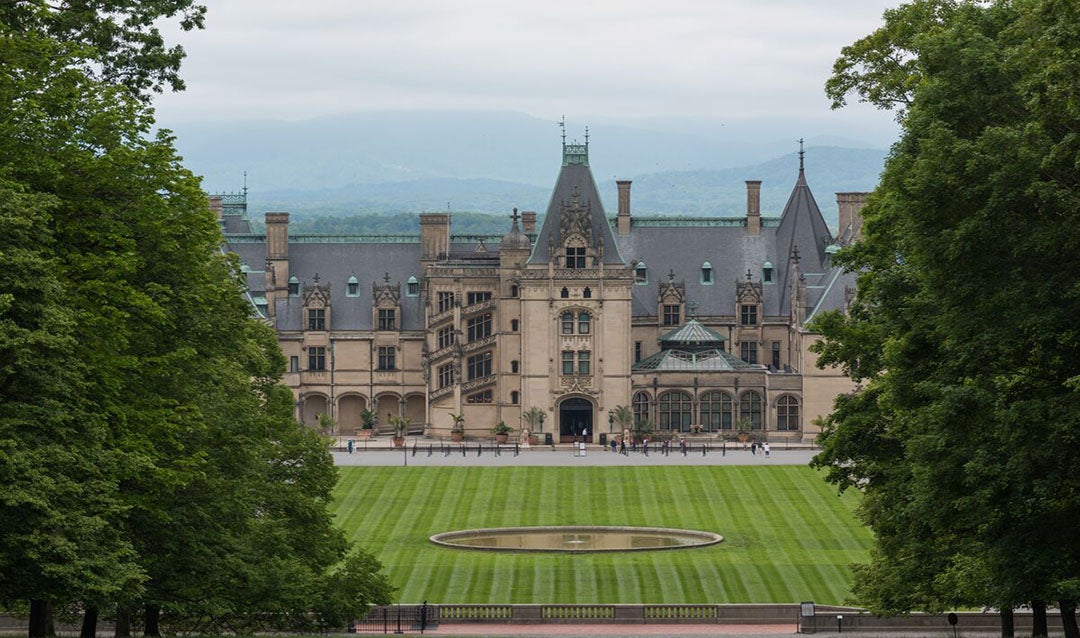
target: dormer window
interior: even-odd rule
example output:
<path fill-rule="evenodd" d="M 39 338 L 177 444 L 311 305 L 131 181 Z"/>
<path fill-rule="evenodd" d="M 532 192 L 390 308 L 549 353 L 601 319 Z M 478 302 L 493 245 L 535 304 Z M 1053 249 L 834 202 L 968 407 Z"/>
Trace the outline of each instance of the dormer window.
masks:
<path fill-rule="evenodd" d="M 773 266 L 770 262 L 766 261 L 762 268 L 762 279 L 763 283 L 773 283 Z"/>
<path fill-rule="evenodd" d="M 359 296 L 359 284 L 357 278 L 354 276 L 350 276 L 347 282 L 346 287 L 346 297 L 355 297 Z"/>
<path fill-rule="evenodd" d="M 288 282 L 288 296 L 299 296 L 300 292 L 300 282 L 296 276 L 291 276 Z"/>
<path fill-rule="evenodd" d="M 740 324 L 743 326 L 756 326 L 758 322 L 757 312 L 758 308 L 756 304 L 742 304 L 740 311 Z"/>
<path fill-rule="evenodd" d="M 701 283 L 704 285 L 713 285 L 713 271 L 711 263 L 709 261 L 705 261 L 701 267 Z"/>
<path fill-rule="evenodd" d="M 647 284 L 647 270 L 646 266 L 644 262 L 638 262 L 635 268 L 634 275 L 636 284 Z"/>
<path fill-rule="evenodd" d="M 406 296 L 414 297 L 419 295 L 419 283 L 415 276 L 410 276 L 406 283 Z"/>
<path fill-rule="evenodd" d="M 567 269 L 582 269 L 586 267 L 586 247 L 566 247 L 566 253 L 565 264 Z"/>

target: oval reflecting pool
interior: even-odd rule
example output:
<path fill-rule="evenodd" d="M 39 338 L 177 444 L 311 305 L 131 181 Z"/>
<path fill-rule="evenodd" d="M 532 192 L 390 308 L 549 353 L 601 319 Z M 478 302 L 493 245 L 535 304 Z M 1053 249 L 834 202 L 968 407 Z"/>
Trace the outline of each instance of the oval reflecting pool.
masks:
<path fill-rule="evenodd" d="M 677 549 L 706 546 L 722 542 L 723 536 L 709 532 L 680 529 L 612 526 L 549 526 L 535 527 L 493 528 L 454 531 L 437 534 L 430 537 L 430 541 L 436 544 L 449 547 L 498 551 L 525 552 L 602 552 Z"/>

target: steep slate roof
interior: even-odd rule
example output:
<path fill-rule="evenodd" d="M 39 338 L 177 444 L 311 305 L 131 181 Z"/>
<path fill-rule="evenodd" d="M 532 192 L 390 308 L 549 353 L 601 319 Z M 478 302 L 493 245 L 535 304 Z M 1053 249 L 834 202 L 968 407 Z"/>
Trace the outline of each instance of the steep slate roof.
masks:
<path fill-rule="evenodd" d="M 546 264 L 549 259 L 549 242 L 556 248 L 562 244 L 559 234 L 561 206 L 570 203 L 575 196 L 579 198 L 581 205 L 591 208 L 591 224 L 594 245 L 602 239 L 604 248 L 604 256 L 603 260 L 605 264 L 624 264 L 605 214 L 602 202 L 587 160 L 587 145 L 568 145 L 564 143 L 564 161 L 554 187 L 544 219 L 543 224 L 537 236 L 528 264 Z"/>
<path fill-rule="evenodd" d="M 800 164 L 798 178 L 784 210 L 779 226 L 776 231 L 776 246 L 780 262 L 778 270 L 778 285 L 784 290 L 789 290 L 790 285 L 794 283 L 790 261 L 793 254 L 797 251 L 799 258 L 799 270 L 807 276 L 807 305 L 812 309 L 817 299 L 812 293 L 811 285 L 821 295 L 817 287 L 823 285 L 824 274 L 830 270 L 826 248 L 833 242 L 832 237 L 805 178 L 802 151 L 800 151 Z M 781 302 L 780 309 L 782 314 L 788 314 L 790 298 L 785 295 Z"/>

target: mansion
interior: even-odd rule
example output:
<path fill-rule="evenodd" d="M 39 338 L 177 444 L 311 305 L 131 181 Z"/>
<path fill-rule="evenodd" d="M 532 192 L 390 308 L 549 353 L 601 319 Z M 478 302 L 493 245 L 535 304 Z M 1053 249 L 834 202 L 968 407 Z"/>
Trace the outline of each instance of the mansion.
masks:
<path fill-rule="evenodd" d="M 801 150 L 796 183 L 780 216 L 761 216 L 759 181 L 746 181 L 746 216 L 731 218 L 642 217 L 632 214 L 631 181 L 617 181 L 617 215 L 607 216 L 589 165 L 588 146 L 563 140 L 561 167 L 545 214 L 513 211 L 505 236 L 455 236 L 450 213 L 420 213 L 418 235 L 309 236 L 289 234 L 289 213 L 265 213 L 265 234 L 252 233 L 243 195 L 211 196 L 226 234 L 227 249 L 239 255 L 255 310 L 274 328 L 289 365 L 284 381 L 295 393 L 298 418 L 308 425 L 329 414 L 343 435 L 359 430 L 364 411 L 375 412 L 380 430 L 387 431 L 390 417 L 407 417 L 418 432 L 446 437 L 459 417 L 468 437 L 487 437 L 500 420 L 517 430 L 528 427 L 526 412 L 544 414 L 539 433 L 551 433 L 556 441 L 622 430 L 611 414 L 621 406 L 657 430 L 802 441 L 817 435 L 816 417 L 830 413 L 833 397 L 854 387 L 838 369 L 818 369 L 809 347 L 818 337 L 804 326 L 821 311 L 845 308 L 853 293 L 854 277 L 831 263 L 834 252 L 858 236 L 864 193 L 838 193 L 839 233 L 832 235 L 805 180 Z"/>

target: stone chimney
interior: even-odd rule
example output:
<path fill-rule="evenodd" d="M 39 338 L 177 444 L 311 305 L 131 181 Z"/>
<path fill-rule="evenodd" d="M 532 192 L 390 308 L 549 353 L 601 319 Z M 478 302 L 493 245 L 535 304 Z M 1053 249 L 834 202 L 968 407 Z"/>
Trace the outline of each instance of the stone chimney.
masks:
<path fill-rule="evenodd" d="M 447 255 L 450 251 L 450 233 L 451 215 L 447 213 L 422 213 L 420 217 L 421 235 L 421 259 L 427 261 L 433 261 L 438 259 L 440 255 Z"/>
<path fill-rule="evenodd" d="M 276 302 L 279 298 L 286 298 L 290 273 L 288 251 L 288 236 L 289 214 L 284 212 L 278 213 L 265 213 L 265 220 L 267 243 L 267 250 L 265 292 L 268 304 L 268 310 L 272 318 L 275 314 Z"/>
<path fill-rule="evenodd" d="M 221 220 L 223 215 L 222 197 L 219 195 L 208 196 L 208 204 L 211 211 L 214 212 L 216 219 Z"/>
<path fill-rule="evenodd" d="M 631 224 L 631 180 L 617 180 L 618 197 L 617 230 L 618 234 L 624 236 L 630 234 Z"/>
<path fill-rule="evenodd" d="M 838 237 L 842 243 L 850 243 L 858 239 L 861 233 L 861 210 L 865 205 L 869 192 L 843 192 L 836 194 L 839 214 L 838 219 Z"/>
<path fill-rule="evenodd" d="M 760 206 L 760 196 L 761 180 L 746 180 L 747 196 L 747 231 L 749 235 L 759 235 L 761 227 Z"/>
<path fill-rule="evenodd" d="M 522 217 L 522 231 L 528 235 L 534 235 L 536 232 L 536 227 L 537 213 L 534 211 L 524 211 L 521 213 Z"/>

